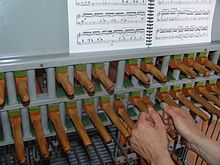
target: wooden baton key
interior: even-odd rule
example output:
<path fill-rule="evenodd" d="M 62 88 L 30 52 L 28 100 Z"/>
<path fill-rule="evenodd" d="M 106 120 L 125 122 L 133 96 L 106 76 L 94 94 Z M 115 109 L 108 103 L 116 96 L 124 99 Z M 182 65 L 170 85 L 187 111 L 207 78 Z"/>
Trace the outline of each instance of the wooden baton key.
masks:
<path fill-rule="evenodd" d="M 67 95 L 72 96 L 74 95 L 74 90 L 73 86 L 70 81 L 69 78 L 68 71 L 67 67 L 57 67 L 56 70 L 56 79 L 58 83 L 60 83 L 67 94 Z"/>
<path fill-rule="evenodd" d="M 148 112 L 148 107 L 146 106 L 145 105 L 141 99 L 140 97 L 132 96 L 130 96 L 129 99 L 130 103 L 134 105 L 136 107 L 142 112 Z"/>
<path fill-rule="evenodd" d="M 196 72 L 195 72 L 189 67 L 184 64 L 181 60 L 177 60 L 171 59 L 169 65 L 170 67 L 174 69 L 178 69 L 185 74 L 191 78 L 195 78 L 196 76 Z"/>
<path fill-rule="evenodd" d="M 60 114 L 58 109 L 58 105 L 54 104 L 50 105 L 48 105 L 49 111 L 48 110 L 50 120 L 52 121 L 54 127 L 60 142 L 63 149 L 65 153 L 70 154 L 72 150 L 72 149 L 69 142 L 68 138 L 66 134 L 60 118 Z"/>
<path fill-rule="evenodd" d="M 159 92 L 159 90 L 156 94 L 157 98 L 161 99 L 160 100 L 165 102 L 166 103 L 171 106 L 178 107 L 179 109 L 179 106 L 171 97 L 168 92 Z"/>
<path fill-rule="evenodd" d="M 140 80 L 143 84 L 147 86 L 150 85 L 150 81 L 148 77 L 143 73 L 137 65 L 130 64 L 126 64 L 125 69 L 126 74 L 135 76 L 138 80 Z"/>
<path fill-rule="evenodd" d="M 43 128 L 41 122 L 40 110 L 39 107 L 32 107 L 31 109 L 30 107 L 29 113 L 31 122 L 33 126 L 35 134 L 39 147 L 41 155 L 45 158 L 48 158 L 49 157 L 49 153 L 46 139 L 44 133 Z"/>
<path fill-rule="evenodd" d="M 1 76 L 1 72 L 0 75 L 0 107 L 4 104 L 5 98 L 5 80 L 3 76 L 3 73 L 2 75 L 2 79 Z"/>
<path fill-rule="evenodd" d="M 201 94 L 207 99 L 213 102 L 218 106 L 220 107 L 220 99 L 219 99 L 214 95 L 209 92 L 206 88 L 205 86 L 197 86 L 196 88 L 195 86 L 195 91 L 200 94 Z"/>
<path fill-rule="evenodd" d="M 215 72 L 220 73 L 220 66 L 219 66 L 211 61 L 206 57 L 198 57 L 197 56 L 196 61 L 202 65 L 203 65 L 210 69 L 210 70 L 214 70 Z"/>
<path fill-rule="evenodd" d="M 104 68 L 95 68 L 94 66 L 93 70 L 93 74 L 94 78 L 98 79 L 102 84 L 106 90 L 109 94 L 113 94 L 114 93 L 114 89 L 115 87 L 113 83 L 105 73 L 105 72 Z"/>
<path fill-rule="evenodd" d="M 169 92 L 172 97 L 179 100 L 179 101 L 187 107 L 193 112 L 205 121 L 206 121 L 210 118 L 208 116 L 197 107 L 191 102 L 186 98 L 180 90 L 176 91 L 172 89 L 171 88 L 170 92 Z"/>
<path fill-rule="evenodd" d="M 114 100 L 114 108 L 116 112 L 124 121 L 130 129 L 131 129 L 135 128 L 135 124 L 133 120 L 131 118 L 126 111 L 126 109 L 122 101 L 120 100 Z"/>
<path fill-rule="evenodd" d="M 89 94 L 94 94 L 95 92 L 95 87 L 92 82 L 89 78 L 86 72 L 86 70 L 76 70 L 75 75 L 75 77 L 79 82 L 85 89 Z"/>
<path fill-rule="evenodd" d="M 105 112 L 110 119 L 118 129 L 125 138 L 127 138 L 131 135 L 129 133 L 126 129 L 123 124 L 120 120 L 116 113 L 115 114 L 114 110 L 111 106 L 109 102 L 107 102 L 101 101 L 100 106 L 103 111 L 105 111 Z"/>
<path fill-rule="evenodd" d="M 210 75 L 210 71 L 209 70 L 205 68 L 206 67 L 197 62 L 192 58 L 184 58 L 183 61 L 183 63 L 190 67 L 191 67 L 197 71 L 198 72 L 199 72 L 204 76 L 209 76 Z"/>
<path fill-rule="evenodd" d="M 218 96 L 220 96 L 220 90 L 216 84 L 206 84 L 206 88 L 209 92 L 213 92 Z"/>
<path fill-rule="evenodd" d="M 26 103 L 29 102 L 30 98 L 29 96 L 28 87 L 27 72 L 25 71 L 17 71 L 15 72 L 14 73 L 15 77 L 16 87 L 22 101 L 22 102 Z"/>
<path fill-rule="evenodd" d="M 95 108 L 94 105 L 90 104 L 85 104 L 84 107 L 85 112 L 87 113 L 90 118 L 100 134 L 103 139 L 105 143 L 109 143 L 113 140 L 112 139 L 110 135 L 103 124 L 98 115 L 96 111 L 95 112 Z"/>
<path fill-rule="evenodd" d="M 92 142 L 88 135 L 86 130 L 78 114 L 78 112 L 74 103 L 73 102 L 69 103 L 68 101 L 67 106 L 67 112 L 71 119 L 74 125 L 82 140 L 85 147 L 88 147 L 92 145 Z"/>
<path fill-rule="evenodd" d="M 183 88 L 183 94 L 186 96 L 190 96 L 196 101 L 201 104 L 208 110 L 212 113 L 216 114 L 219 118 L 220 116 L 220 111 L 217 109 L 212 105 L 205 99 L 197 94 L 194 89 L 190 88 Z"/>
<path fill-rule="evenodd" d="M 9 118 L 12 130 L 13 138 L 14 138 L 15 148 L 16 156 L 19 164 L 24 164 L 25 162 L 25 151 L 24 147 L 22 131 L 21 122 L 20 112 L 16 110 L 17 111 L 13 111 L 9 112 Z"/>
<path fill-rule="evenodd" d="M 156 68 L 154 64 L 150 63 L 146 63 L 142 62 L 141 65 L 141 70 L 143 70 L 143 71 L 151 74 L 156 77 L 159 81 L 164 82 L 166 82 L 166 78 L 165 74 L 160 71 L 160 70 Z"/>

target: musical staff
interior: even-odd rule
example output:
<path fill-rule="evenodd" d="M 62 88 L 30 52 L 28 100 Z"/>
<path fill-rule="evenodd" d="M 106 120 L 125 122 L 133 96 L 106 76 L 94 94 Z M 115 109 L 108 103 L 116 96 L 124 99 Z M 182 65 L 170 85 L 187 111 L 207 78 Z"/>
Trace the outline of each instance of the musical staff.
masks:
<path fill-rule="evenodd" d="M 180 39 L 184 39 L 197 38 L 209 36 L 208 35 L 209 26 L 196 26 L 192 25 L 190 26 L 182 26 L 171 28 L 160 28 L 156 30 L 156 34 L 155 39 L 158 40 L 167 40 Z"/>
<path fill-rule="evenodd" d="M 158 4 L 162 5 L 177 4 L 210 4 L 214 2 L 214 0 L 158 0 Z"/>
<path fill-rule="evenodd" d="M 146 14 L 145 11 L 134 11 L 122 12 L 118 11 L 120 12 L 89 12 L 78 14 L 76 18 L 76 23 L 79 25 L 83 25 L 100 24 L 114 24 L 133 23 L 144 23 L 146 18 Z"/>
<path fill-rule="evenodd" d="M 157 21 L 198 21 L 207 20 L 211 17 L 210 16 L 211 11 L 209 9 L 205 10 L 207 9 L 194 10 L 196 9 L 184 9 L 172 8 L 170 9 L 163 9 L 157 13 Z"/>
<path fill-rule="evenodd" d="M 77 6 L 133 6 L 146 5 L 148 0 L 76 0 L 75 2 Z"/>
<path fill-rule="evenodd" d="M 77 38 L 77 43 L 78 45 L 89 44 L 100 44 L 109 43 L 128 42 L 132 42 L 143 41 L 146 39 L 145 36 L 145 29 L 141 29 L 137 28 L 138 29 L 133 28 L 135 29 L 128 29 L 110 30 L 97 30 L 84 32 L 78 33 Z"/>

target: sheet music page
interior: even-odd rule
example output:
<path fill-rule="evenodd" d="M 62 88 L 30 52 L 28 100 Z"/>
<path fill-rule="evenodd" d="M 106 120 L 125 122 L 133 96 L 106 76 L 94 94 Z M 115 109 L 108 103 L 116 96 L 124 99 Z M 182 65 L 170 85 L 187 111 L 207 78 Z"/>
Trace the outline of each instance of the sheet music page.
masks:
<path fill-rule="evenodd" d="M 147 8 L 148 0 L 68 0 L 68 8 L 69 30 L 69 47 L 70 53 L 84 52 L 99 51 L 107 50 L 124 49 L 130 49 L 135 48 L 146 47 L 146 28 L 147 24 L 146 22 Z"/>
<path fill-rule="evenodd" d="M 198 43 L 211 42 L 211 34 L 213 17 L 215 8 L 216 0 L 155 0 L 154 17 L 154 22 L 152 38 L 152 46 L 161 46 L 174 45 L 187 44 Z"/>

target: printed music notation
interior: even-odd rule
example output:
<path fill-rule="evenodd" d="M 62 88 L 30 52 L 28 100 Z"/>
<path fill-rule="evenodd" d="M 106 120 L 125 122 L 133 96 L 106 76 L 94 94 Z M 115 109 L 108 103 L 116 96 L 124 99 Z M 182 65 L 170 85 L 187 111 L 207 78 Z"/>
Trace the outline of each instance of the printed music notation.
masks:
<path fill-rule="evenodd" d="M 184 9 L 172 8 L 170 9 L 163 9 L 159 12 L 157 14 L 157 21 L 186 21 L 190 20 L 195 21 L 208 20 L 210 17 L 210 13 L 212 12 L 208 9 L 202 9 L 198 10 L 190 9 Z"/>
<path fill-rule="evenodd" d="M 111 5 L 120 6 L 126 6 L 133 5 L 131 6 L 136 5 L 134 6 L 141 5 L 146 5 L 148 1 L 149 0 L 76 0 L 75 2 L 77 6 L 113 6 Z"/>
<path fill-rule="evenodd" d="M 189 26 L 182 26 L 171 28 L 161 28 L 156 30 L 156 34 L 155 39 L 158 40 L 165 40 L 182 39 L 186 39 L 195 38 L 204 37 L 208 36 L 208 32 L 209 28 L 208 26 L 196 26 L 193 25 Z"/>
<path fill-rule="evenodd" d="M 144 23 L 146 20 L 146 15 L 145 11 L 131 11 L 127 12 L 90 12 L 79 14 L 77 15 L 76 19 L 76 23 L 79 25 L 104 24 L 114 24 L 133 23 Z"/>
<path fill-rule="evenodd" d="M 214 0 L 158 0 L 158 4 L 162 5 L 173 4 L 209 4 L 213 3 Z"/>
<path fill-rule="evenodd" d="M 110 43 L 129 42 L 143 41 L 146 39 L 145 34 L 145 29 L 137 29 L 133 28 L 135 29 L 127 29 L 121 30 L 123 29 L 117 30 L 97 30 L 78 33 L 77 38 L 77 43 L 78 45 L 89 44 L 99 44 Z"/>

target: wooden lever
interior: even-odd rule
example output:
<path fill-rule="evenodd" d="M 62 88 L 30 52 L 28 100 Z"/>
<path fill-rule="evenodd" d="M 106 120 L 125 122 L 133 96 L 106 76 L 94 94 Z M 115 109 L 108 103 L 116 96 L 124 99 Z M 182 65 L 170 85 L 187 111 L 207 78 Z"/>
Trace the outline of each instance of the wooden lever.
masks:
<path fill-rule="evenodd" d="M 196 92 L 202 94 L 204 97 L 213 102 L 218 106 L 220 107 L 220 99 L 219 99 L 215 96 L 210 93 L 205 87 L 199 86 L 201 87 L 196 87 L 195 90 Z"/>
<path fill-rule="evenodd" d="M 103 68 L 99 69 L 101 68 L 96 68 L 94 69 L 93 70 L 93 76 L 97 79 L 101 81 L 99 82 L 101 82 L 108 93 L 113 94 L 114 92 L 114 86 L 113 82 L 109 79 L 105 73 Z"/>
<path fill-rule="evenodd" d="M 56 76 L 57 82 L 62 84 L 62 86 L 67 94 L 67 95 L 71 96 L 74 95 L 74 90 L 73 86 L 70 81 L 69 79 L 68 72 L 56 72 Z"/>
<path fill-rule="evenodd" d="M 95 110 L 94 105 L 84 105 L 84 109 L 85 111 L 88 115 L 97 129 L 103 139 L 105 143 L 110 143 L 112 139 L 110 135 L 103 124 Z"/>
<path fill-rule="evenodd" d="M 183 60 L 184 64 L 185 64 L 190 67 L 193 67 L 196 71 L 201 73 L 202 74 L 204 75 L 202 76 L 209 76 L 210 74 L 209 70 L 207 70 L 204 66 L 197 62 L 193 59 L 184 58 Z"/>
<path fill-rule="evenodd" d="M 15 148 L 17 159 L 19 164 L 24 164 L 25 162 L 25 153 L 23 139 L 22 135 L 21 120 L 20 116 L 11 116 L 9 117 L 12 130 L 15 146 Z"/>
<path fill-rule="evenodd" d="M 211 61 L 207 58 L 202 58 L 198 57 L 197 59 L 196 57 L 196 61 L 202 65 L 204 65 L 208 68 L 215 71 L 215 72 L 220 73 L 220 66 L 219 66 Z"/>
<path fill-rule="evenodd" d="M 162 101 L 163 101 L 169 105 L 171 106 L 178 107 L 180 106 L 170 97 L 169 93 L 165 92 L 157 92 L 156 96 Z"/>
<path fill-rule="evenodd" d="M 170 90 L 170 94 L 173 98 L 177 99 L 183 104 L 187 107 L 193 112 L 205 121 L 206 121 L 210 118 L 208 116 L 197 107 L 184 96 L 182 92 L 178 91 Z"/>
<path fill-rule="evenodd" d="M 68 138 L 66 134 L 60 118 L 60 114 L 58 110 L 49 110 L 49 117 L 53 124 L 55 129 L 60 142 L 62 146 L 65 153 L 70 154 L 72 150 L 72 149 L 69 142 Z"/>
<path fill-rule="evenodd" d="M 148 86 L 149 84 L 150 86 L 150 81 L 148 77 L 137 67 L 139 66 L 128 64 L 126 64 L 125 70 L 126 74 L 131 75 L 133 75 L 144 84 Z"/>
<path fill-rule="evenodd" d="M 75 127 L 81 138 L 83 142 L 85 147 L 88 147 L 92 145 L 92 142 L 88 135 L 84 126 L 77 112 L 77 109 L 75 108 L 68 108 L 67 110 L 68 114 L 70 117 Z"/>
<path fill-rule="evenodd" d="M 85 89 L 88 93 L 92 94 L 95 93 L 95 88 L 92 82 L 89 78 L 86 72 L 87 71 L 81 70 L 77 70 L 75 73 L 75 77 L 79 82 Z"/>
<path fill-rule="evenodd" d="M 206 84 L 206 87 L 209 92 L 213 92 L 217 94 L 219 97 L 220 95 L 220 90 L 217 86 L 216 84 Z"/>
<path fill-rule="evenodd" d="M 25 76 L 23 77 L 17 77 L 15 78 L 18 91 L 20 95 L 22 101 L 26 103 L 27 101 L 28 103 L 30 99 L 28 90 L 28 86 L 27 83 L 28 85 L 27 77 Z"/>
<path fill-rule="evenodd" d="M 148 96 L 143 96 L 141 100 L 142 100 L 143 103 L 147 106 L 153 107 L 155 110 L 154 105 L 153 103 Z"/>
<path fill-rule="evenodd" d="M 135 124 L 128 114 L 127 115 L 126 109 L 122 101 L 120 100 L 115 100 L 114 103 L 114 108 L 116 111 L 116 113 L 120 115 L 130 129 L 131 129 L 135 128 Z"/>
<path fill-rule="evenodd" d="M 41 119 L 40 112 L 30 112 L 30 119 L 34 129 L 36 138 L 38 143 L 39 147 L 41 153 L 44 158 L 48 158 L 49 157 L 49 153 L 47 145 L 47 143 L 44 133 L 43 128 L 41 123 Z"/>
<path fill-rule="evenodd" d="M 128 131 L 126 129 L 123 124 L 120 120 L 116 113 L 115 114 L 114 110 L 109 103 L 101 103 L 100 105 L 102 110 L 103 109 L 106 113 L 110 119 L 115 125 L 125 138 L 128 138 L 130 135 Z"/>
<path fill-rule="evenodd" d="M 142 98 L 131 96 L 129 99 L 130 103 L 137 107 L 141 112 L 148 112 L 148 107 L 146 106 L 145 105 L 141 99 Z"/>
<path fill-rule="evenodd" d="M 0 79 L 0 108 L 2 104 L 3 106 L 5 99 L 5 80 L 4 79 Z"/>
<path fill-rule="evenodd" d="M 151 74 L 156 77 L 156 78 L 162 82 L 166 82 L 166 77 L 164 73 L 163 73 L 152 64 L 145 63 L 141 63 L 141 69 L 145 72 L 147 72 Z"/>
<path fill-rule="evenodd" d="M 190 68 L 183 63 L 182 61 L 178 60 L 170 60 L 169 66 L 174 69 L 178 69 L 185 74 L 191 78 L 195 78 L 196 76 L 196 72 L 195 72 Z"/>
<path fill-rule="evenodd" d="M 190 96 L 196 101 L 201 104 L 208 110 L 212 113 L 216 114 L 219 118 L 220 116 L 220 111 L 213 106 L 209 103 L 208 102 L 207 100 L 197 94 L 194 90 L 190 88 L 191 89 L 184 88 L 183 91 L 184 95 L 189 96 Z"/>

